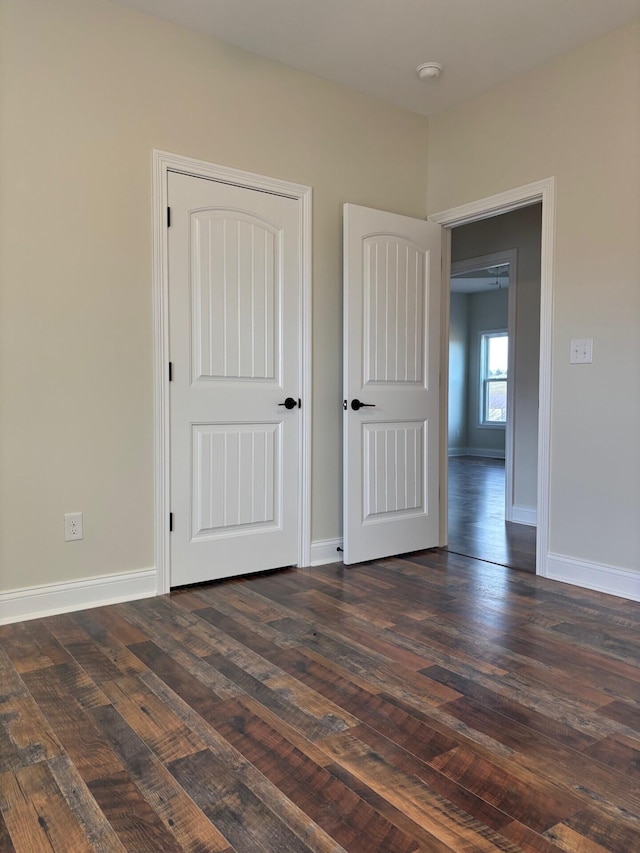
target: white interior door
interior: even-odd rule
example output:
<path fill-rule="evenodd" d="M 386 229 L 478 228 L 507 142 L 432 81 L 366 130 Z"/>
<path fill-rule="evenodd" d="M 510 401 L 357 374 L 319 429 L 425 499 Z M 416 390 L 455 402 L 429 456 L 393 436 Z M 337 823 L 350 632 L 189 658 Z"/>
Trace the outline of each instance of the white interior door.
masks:
<path fill-rule="evenodd" d="M 168 194 L 171 217 L 169 232 L 169 340 L 172 375 L 170 390 L 171 586 L 175 586 L 296 564 L 298 551 L 299 415 L 298 400 L 300 389 L 299 327 L 300 209 L 296 199 L 182 174 L 169 173 Z M 280 405 L 289 397 L 291 408 Z"/>
<path fill-rule="evenodd" d="M 441 261 L 441 227 L 432 223 L 346 203 L 344 211 L 344 560 L 347 564 L 439 545 L 439 380 Z"/>

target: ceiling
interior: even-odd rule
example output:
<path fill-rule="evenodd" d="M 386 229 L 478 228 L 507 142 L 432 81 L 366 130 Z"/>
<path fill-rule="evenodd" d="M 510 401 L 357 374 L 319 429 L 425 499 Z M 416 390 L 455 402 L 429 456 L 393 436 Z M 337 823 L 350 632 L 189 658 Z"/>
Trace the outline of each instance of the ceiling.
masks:
<path fill-rule="evenodd" d="M 120 3 L 200 31 L 247 50 L 378 97 L 424 115 L 431 115 L 469 98 L 526 69 L 542 63 L 594 37 L 601 35 L 640 15 L 640 0 L 115 0 Z M 445 67 L 438 82 L 418 80 L 416 65 L 435 60 Z"/>
<path fill-rule="evenodd" d="M 498 291 L 496 290 L 507 288 L 509 284 L 509 264 L 502 264 L 497 266 L 462 273 L 450 276 L 450 288 L 451 292 L 467 294 L 488 291 Z"/>

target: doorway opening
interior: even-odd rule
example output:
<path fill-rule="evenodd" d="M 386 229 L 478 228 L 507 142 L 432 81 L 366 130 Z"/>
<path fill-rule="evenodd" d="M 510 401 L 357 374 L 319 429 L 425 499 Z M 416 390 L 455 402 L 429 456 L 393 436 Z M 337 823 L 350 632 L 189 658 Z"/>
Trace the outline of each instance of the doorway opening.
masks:
<path fill-rule="evenodd" d="M 452 228 L 450 289 L 444 294 L 449 301 L 447 475 L 448 509 L 447 544 L 448 551 L 535 573 L 537 507 L 542 208 L 540 202 L 516 210 Z"/>

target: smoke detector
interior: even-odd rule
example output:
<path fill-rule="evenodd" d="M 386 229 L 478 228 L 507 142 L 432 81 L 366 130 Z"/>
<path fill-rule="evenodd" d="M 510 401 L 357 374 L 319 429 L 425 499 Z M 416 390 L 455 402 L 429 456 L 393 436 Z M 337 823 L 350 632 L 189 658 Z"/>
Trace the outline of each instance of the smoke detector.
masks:
<path fill-rule="evenodd" d="M 442 71 L 442 64 L 435 62 L 427 62 L 420 65 L 416 68 L 417 73 L 420 79 L 436 80 L 440 75 Z"/>

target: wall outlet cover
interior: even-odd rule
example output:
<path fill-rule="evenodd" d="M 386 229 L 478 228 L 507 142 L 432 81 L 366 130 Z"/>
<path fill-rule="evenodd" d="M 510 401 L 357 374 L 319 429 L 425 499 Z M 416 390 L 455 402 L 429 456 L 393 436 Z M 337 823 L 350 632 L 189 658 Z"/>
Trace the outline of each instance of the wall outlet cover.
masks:
<path fill-rule="evenodd" d="M 65 533 L 65 541 L 83 540 L 83 516 L 82 512 L 77 512 L 75 513 L 68 513 L 64 515 Z"/>

